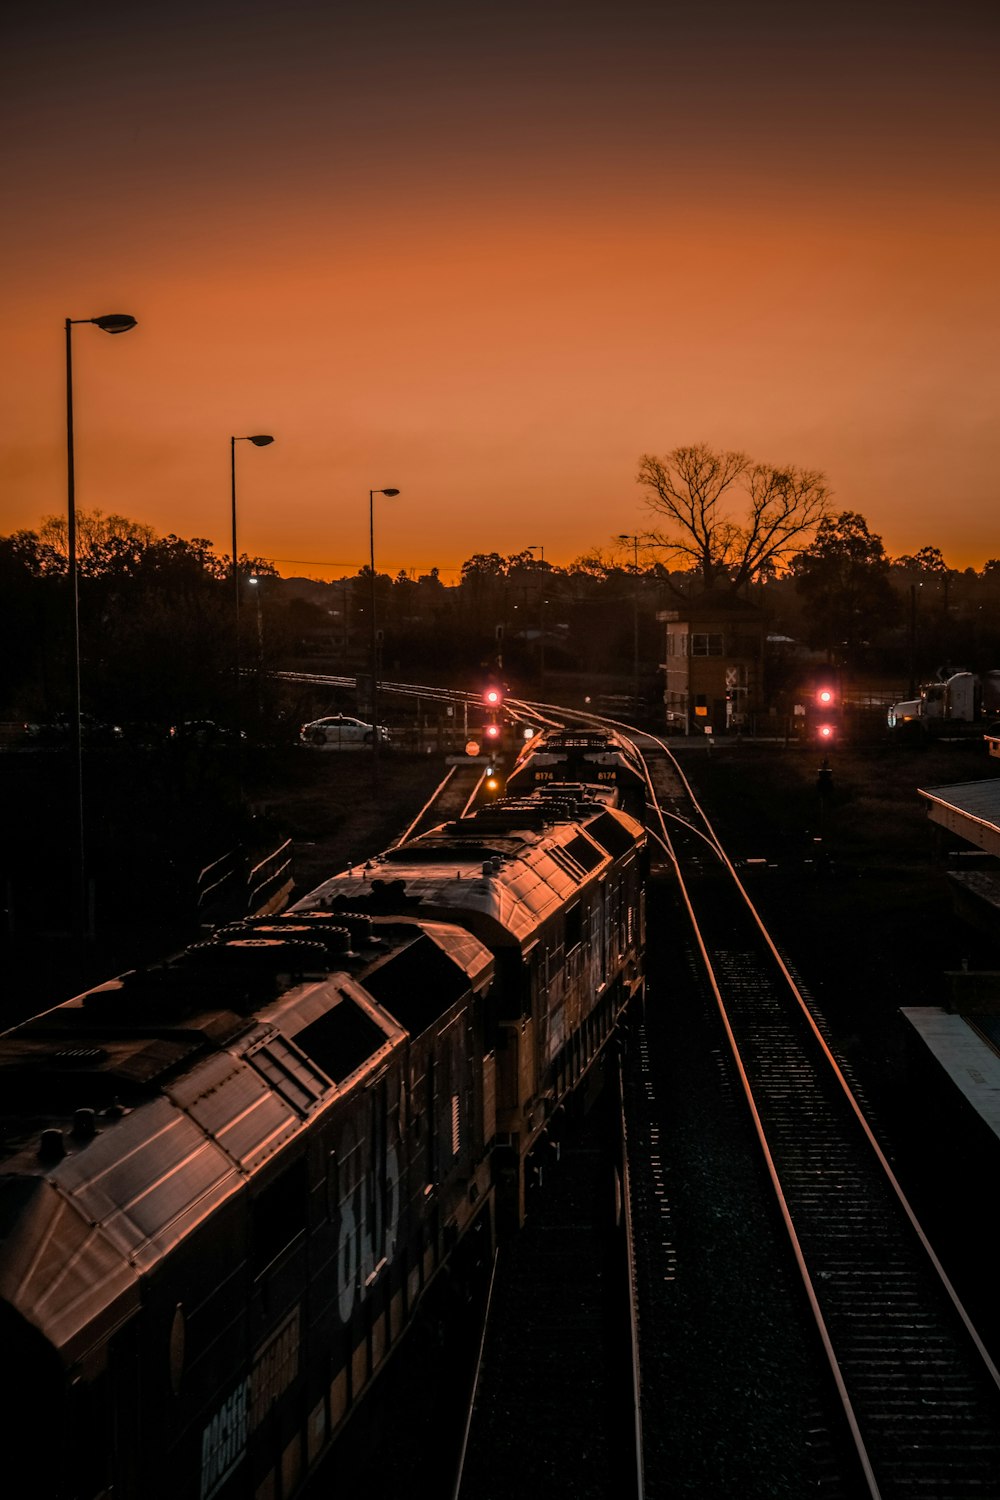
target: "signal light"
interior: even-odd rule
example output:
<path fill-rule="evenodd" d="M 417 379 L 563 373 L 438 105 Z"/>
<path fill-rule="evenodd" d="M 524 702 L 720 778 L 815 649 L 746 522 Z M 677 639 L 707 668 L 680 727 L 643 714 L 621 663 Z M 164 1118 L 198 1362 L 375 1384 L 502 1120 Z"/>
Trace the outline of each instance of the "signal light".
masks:
<path fill-rule="evenodd" d="M 493 708 L 497 708 L 501 705 L 503 697 L 502 691 L 499 687 L 491 686 L 484 689 L 483 696 L 484 702 L 489 706 Z"/>
<path fill-rule="evenodd" d="M 496 723 L 488 723 L 484 728 L 484 734 L 487 739 L 492 740 L 497 740 L 500 736 L 500 726 Z"/>
<path fill-rule="evenodd" d="M 835 730 L 833 725 L 824 723 L 818 726 L 817 732 L 818 736 L 821 740 L 828 741 L 832 740 L 835 735 Z"/>

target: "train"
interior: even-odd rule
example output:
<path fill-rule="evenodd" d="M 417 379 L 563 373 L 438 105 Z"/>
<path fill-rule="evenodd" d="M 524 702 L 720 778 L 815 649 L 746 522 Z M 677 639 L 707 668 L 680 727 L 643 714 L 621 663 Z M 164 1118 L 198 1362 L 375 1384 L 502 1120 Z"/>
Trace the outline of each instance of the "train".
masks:
<path fill-rule="evenodd" d="M 290 1500 L 328 1454 L 438 1280 L 465 1255 L 489 1258 L 498 1237 L 524 1220 L 528 1176 L 561 1108 L 594 1065 L 627 1008 L 642 999 L 647 839 L 638 819 L 579 788 L 500 800 L 336 874 L 280 914 L 223 926 L 167 960 L 127 972 L 0 1035 L 0 1329 L 9 1381 L 0 1419 L 8 1455 L 21 1454 L 29 1493 L 47 1500 Z"/>
<path fill-rule="evenodd" d="M 641 821 L 645 815 L 647 784 L 641 761 L 630 741 L 618 733 L 590 727 L 562 727 L 542 730 L 523 746 L 507 779 L 505 789 L 507 795 L 544 793 L 550 787 L 556 796 L 566 786 L 575 785 L 585 789 L 590 796 L 598 795 L 621 807 Z"/>

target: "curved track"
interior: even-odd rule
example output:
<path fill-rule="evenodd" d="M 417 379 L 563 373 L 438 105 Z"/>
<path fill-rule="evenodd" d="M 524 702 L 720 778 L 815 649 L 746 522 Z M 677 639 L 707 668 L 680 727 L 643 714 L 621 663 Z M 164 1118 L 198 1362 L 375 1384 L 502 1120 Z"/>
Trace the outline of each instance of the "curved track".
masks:
<path fill-rule="evenodd" d="M 928 1495 L 959 1500 L 1000 1494 L 1000 1377 L 897 1181 L 847 1077 L 828 1046 L 821 1022 L 800 990 L 668 748 L 660 742 L 660 756 L 649 764 L 651 816 L 673 868 L 696 946 L 796 1267 L 798 1280 L 842 1413 L 846 1444 L 837 1444 L 846 1492 L 886 1497 Z"/>
<path fill-rule="evenodd" d="M 619 722 L 553 705 L 508 699 L 507 710 L 535 722 L 601 724 L 632 737 L 648 768 L 649 822 L 676 885 L 696 970 L 691 982 L 711 1004 L 723 1071 L 744 1148 L 762 1165 L 738 1186 L 749 1195 L 767 1185 L 770 1227 L 785 1248 L 764 1323 L 774 1334 L 775 1386 L 789 1364 L 787 1329 L 795 1329 L 796 1355 L 808 1363 L 804 1397 L 785 1406 L 802 1428 L 789 1442 L 806 1456 L 805 1479 L 767 1478 L 741 1494 L 799 1495 L 805 1482 L 831 1496 L 995 1500 L 1000 1493 L 1000 1375 L 899 1185 L 859 1095 L 828 1044 L 823 1024 L 784 961 L 666 743 Z M 675 1333 L 671 1300 L 678 1268 L 670 1195 L 660 1162 L 662 1114 L 657 1067 L 641 1036 L 633 1069 L 633 1094 L 638 1101 L 629 1137 L 640 1357 L 639 1366 L 646 1494 L 710 1493 L 671 1472 L 676 1455 L 650 1439 L 663 1424 L 663 1403 L 678 1396 L 661 1378 L 662 1349 Z M 721 1264 L 713 1293 L 724 1300 L 727 1265 Z M 753 1210 L 729 1201 L 726 1210 L 749 1220 Z M 761 1427 L 773 1392 L 758 1393 Z M 665 988 L 660 1005 L 671 1006 L 671 989 Z"/>

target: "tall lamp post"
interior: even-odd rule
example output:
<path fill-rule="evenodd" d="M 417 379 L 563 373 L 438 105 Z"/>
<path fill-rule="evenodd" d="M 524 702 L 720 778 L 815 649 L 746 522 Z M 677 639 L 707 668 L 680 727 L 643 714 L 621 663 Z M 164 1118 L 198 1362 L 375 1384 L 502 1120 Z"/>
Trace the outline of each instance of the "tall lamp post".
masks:
<path fill-rule="evenodd" d="M 75 324 L 91 323 L 110 335 L 124 333 L 135 327 L 137 320 L 131 315 L 119 313 L 84 319 L 65 318 L 67 446 L 67 539 L 71 626 L 73 755 L 75 782 L 76 820 L 73 917 L 75 934 L 82 936 L 88 932 L 84 812 L 81 688 L 81 657 L 80 648 L 73 408 L 72 347 L 72 329 Z"/>
<path fill-rule="evenodd" d="M 241 664 L 240 659 L 240 584 L 238 562 L 237 537 L 237 503 L 235 445 L 237 441 L 247 441 L 257 447 L 269 446 L 274 440 L 272 435 L 257 434 L 243 437 L 231 437 L 231 510 L 232 532 L 232 562 L 235 610 L 234 616 L 235 628 L 235 690 L 238 703 Z"/>
<path fill-rule="evenodd" d="M 633 547 L 633 658 L 634 672 L 633 695 L 633 711 L 638 714 L 639 696 L 639 647 L 638 566 L 638 549 L 640 538 L 638 534 L 617 534 L 622 542 L 631 542 Z"/>
<path fill-rule="evenodd" d="M 379 736 L 378 729 L 378 661 L 376 611 L 376 586 L 374 540 L 374 495 L 378 494 L 387 497 L 396 497 L 400 492 L 398 488 L 389 487 L 380 489 L 370 489 L 369 494 L 370 583 L 370 655 L 373 767 L 374 774 L 377 775 Z"/>

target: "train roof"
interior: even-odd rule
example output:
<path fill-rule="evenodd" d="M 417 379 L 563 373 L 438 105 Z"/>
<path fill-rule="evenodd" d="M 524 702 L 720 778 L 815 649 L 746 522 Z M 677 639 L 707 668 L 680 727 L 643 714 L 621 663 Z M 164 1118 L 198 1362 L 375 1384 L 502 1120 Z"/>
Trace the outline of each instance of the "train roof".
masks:
<path fill-rule="evenodd" d="M 603 755 L 622 755 L 638 765 L 638 758 L 630 742 L 616 731 L 594 728 L 545 729 L 524 744 L 519 758 L 528 758 L 538 753 L 558 755 L 563 758 L 571 756 L 585 758 L 599 757 Z"/>
<path fill-rule="evenodd" d="M 645 841 L 640 823 L 599 799 L 573 797 L 498 801 L 481 808 L 476 815 L 440 826 L 390 850 L 361 867 L 353 867 L 329 879 L 301 900 L 293 910 L 336 910 L 339 905 L 358 910 L 392 910 L 466 924 L 496 947 L 530 941 L 543 919 L 562 906 L 598 872 Z"/>
<path fill-rule="evenodd" d="M 646 785 L 640 759 L 630 741 L 613 731 L 594 729 L 576 729 L 544 730 L 522 746 L 508 780 L 508 786 L 515 791 L 538 769 L 564 767 L 566 780 L 579 780 L 589 784 L 596 779 L 594 773 L 602 768 L 614 767 L 619 774 L 616 779 L 630 785 Z"/>
<path fill-rule="evenodd" d="M 324 971 L 299 942 L 296 973 L 278 973 L 280 939 L 221 935 L 214 952 L 203 945 L 168 963 L 122 976 L 0 1035 L 0 1295 L 71 1360 L 96 1331 L 108 1332 L 137 1307 L 142 1277 L 222 1204 L 240 1191 L 323 1112 L 358 1088 L 415 1032 L 444 1016 L 463 994 L 490 982 L 493 958 L 475 937 L 459 928 L 360 918 L 369 936 L 364 952 L 348 948 L 336 969 Z M 270 972 L 263 990 L 248 982 L 246 970 L 263 965 Z M 203 1000 L 215 988 L 222 1003 L 210 1009 Z"/>

